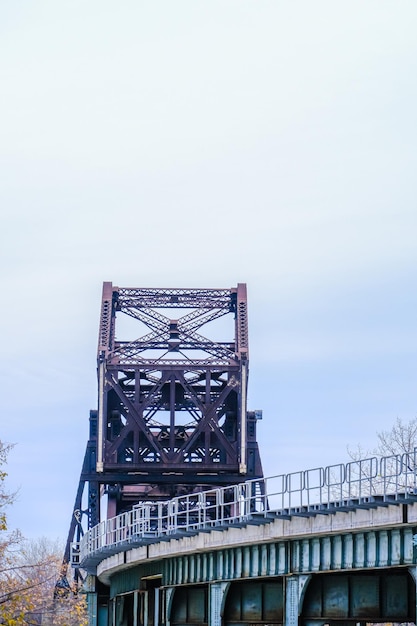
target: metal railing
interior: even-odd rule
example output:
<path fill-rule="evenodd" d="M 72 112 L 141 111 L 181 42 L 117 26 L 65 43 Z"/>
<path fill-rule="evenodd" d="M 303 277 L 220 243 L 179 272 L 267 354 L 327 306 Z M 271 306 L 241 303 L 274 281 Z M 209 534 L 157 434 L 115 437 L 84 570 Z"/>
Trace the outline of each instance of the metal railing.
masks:
<path fill-rule="evenodd" d="M 170 539 L 178 536 L 252 523 L 262 523 L 278 517 L 304 516 L 330 513 L 334 511 L 385 505 L 391 503 L 417 500 L 417 447 L 411 452 L 379 458 L 375 457 L 319 468 L 310 469 L 261 479 L 249 480 L 240 484 L 200 492 L 177 497 L 165 502 L 137 504 L 132 510 L 101 522 L 86 532 L 79 542 L 72 544 L 71 565 L 78 567 L 86 563 L 97 563 L 108 555 L 133 547 Z"/>

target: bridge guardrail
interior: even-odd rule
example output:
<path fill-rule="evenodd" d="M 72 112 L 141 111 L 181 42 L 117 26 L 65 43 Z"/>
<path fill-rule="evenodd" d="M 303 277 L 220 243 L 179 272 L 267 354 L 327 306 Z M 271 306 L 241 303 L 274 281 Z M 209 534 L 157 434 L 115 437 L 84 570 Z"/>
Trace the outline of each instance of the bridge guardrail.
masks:
<path fill-rule="evenodd" d="M 373 457 L 325 467 L 320 467 L 259 479 L 248 480 L 242 483 L 177 497 L 165 502 L 137 504 L 132 510 L 103 521 L 86 532 L 78 543 L 72 545 L 71 560 L 73 566 L 79 567 L 91 560 L 100 560 L 108 554 L 137 545 L 160 541 L 184 534 L 191 534 L 206 530 L 248 523 L 254 519 L 314 514 L 342 508 L 346 510 L 360 505 L 417 499 L 417 447 L 413 451 L 381 458 Z"/>

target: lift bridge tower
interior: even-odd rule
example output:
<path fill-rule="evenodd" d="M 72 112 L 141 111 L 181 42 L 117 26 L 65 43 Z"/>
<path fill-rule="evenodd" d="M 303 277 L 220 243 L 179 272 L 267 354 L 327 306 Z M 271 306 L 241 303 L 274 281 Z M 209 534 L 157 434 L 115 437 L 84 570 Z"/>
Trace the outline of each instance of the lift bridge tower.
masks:
<path fill-rule="evenodd" d="M 262 411 L 247 411 L 248 358 L 248 329 L 246 284 L 229 289 L 141 288 L 120 288 L 107 281 L 103 286 L 97 360 L 98 386 L 98 407 L 90 413 L 90 431 L 63 562 L 69 562 L 70 544 L 79 540 L 85 529 L 93 527 L 101 521 L 128 510 L 138 503 L 166 500 L 176 496 L 263 477 L 256 435 L 256 422 Z M 232 340 L 219 340 L 228 330 Z"/>

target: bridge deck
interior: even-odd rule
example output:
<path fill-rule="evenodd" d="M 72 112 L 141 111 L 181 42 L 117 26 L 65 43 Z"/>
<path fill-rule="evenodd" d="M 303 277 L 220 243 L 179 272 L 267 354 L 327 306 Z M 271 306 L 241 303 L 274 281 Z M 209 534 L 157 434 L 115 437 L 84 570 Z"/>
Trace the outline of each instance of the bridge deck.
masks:
<path fill-rule="evenodd" d="M 263 479 L 178 497 L 162 503 L 145 503 L 135 506 L 132 510 L 100 523 L 85 534 L 80 542 L 72 545 L 72 564 L 93 573 L 100 562 L 113 555 L 125 552 L 134 548 L 209 532 L 269 524 L 277 520 L 334 515 L 340 512 L 352 512 L 417 502 L 416 453 L 414 452 L 380 459 L 372 458 L 324 468 L 317 468 Z"/>

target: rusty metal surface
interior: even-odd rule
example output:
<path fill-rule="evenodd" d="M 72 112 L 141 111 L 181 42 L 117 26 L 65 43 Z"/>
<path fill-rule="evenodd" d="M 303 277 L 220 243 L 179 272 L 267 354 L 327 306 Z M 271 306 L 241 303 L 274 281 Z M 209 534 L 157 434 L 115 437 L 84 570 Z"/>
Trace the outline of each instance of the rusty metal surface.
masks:
<path fill-rule="evenodd" d="M 252 467 L 247 468 L 246 460 L 246 405 L 242 405 L 242 398 L 246 397 L 248 344 L 246 285 L 240 284 L 233 289 L 142 289 L 112 287 L 110 283 L 104 283 L 99 337 L 98 362 L 103 371 L 102 394 L 99 398 L 98 427 L 99 451 L 97 469 L 99 473 L 108 471 L 120 473 L 120 482 L 124 483 L 123 474 L 141 473 L 147 477 L 145 492 L 150 496 L 149 481 L 154 484 L 152 491 L 155 496 L 175 496 L 186 484 L 195 487 L 198 482 L 196 475 L 213 475 L 212 484 L 225 484 L 239 480 L 239 475 L 262 476 L 262 471 L 255 440 L 250 447 L 257 452 Z M 234 319 L 234 336 L 221 341 L 210 336 L 210 324 L 224 316 Z M 123 315 L 138 323 L 139 338 L 120 340 L 118 322 Z M 174 491 L 159 487 L 169 481 L 166 474 L 178 476 L 173 482 L 180 483 Z M 185 314 L 174 319 L 166 315 L 170 309 L 185 309 Z M 125 483 L 133 483 L 128 476 Z M 204 335 L 199 332 L 204 326 Z"/>

